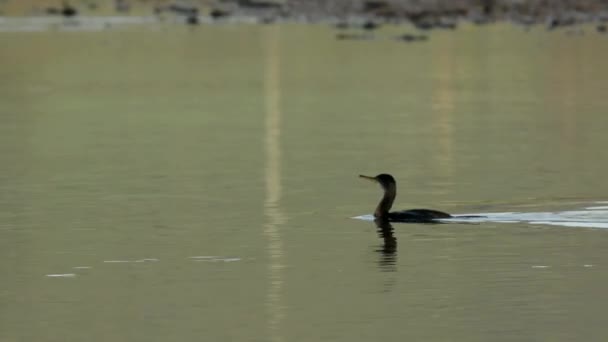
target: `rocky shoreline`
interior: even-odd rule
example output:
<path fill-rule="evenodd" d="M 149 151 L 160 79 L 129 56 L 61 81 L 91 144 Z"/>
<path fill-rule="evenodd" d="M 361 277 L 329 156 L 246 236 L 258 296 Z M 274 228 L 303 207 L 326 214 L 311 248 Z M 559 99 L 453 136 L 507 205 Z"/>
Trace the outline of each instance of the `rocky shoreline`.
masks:
<path fill-rule="evenodd" d="M 274 1 L 230 0 L 222 1 L 220 5 L 231 7 L 230 13 L 252 15 L 268 21 L 298 19 L 314 22 L 332 20 L 343 26 L 353 22 L 372 22 L 376 24 L 389 23 L 410 23 L 420 29 L 453 29 L 461 22 L 471 22 L 475 24 L 486 24 L 506 21 L 524 25 L 544 25 L 551 29 L 559 27 L 593 22 L 608 23 L 608 1 L 594 0 L 559 0 L 555 1 L 529 0 L 443 0 L 430 1 L 398 0 L 288 0 L 280 2 Z"/>
<path fill-rule="evenodd" d="M 114 0 L 109 8 L 117 15 L 153 15 L 160 20 L 175 19 L 191 25 L 229 21 L 236 22 L 243 21 L 267 24 L 278 22 L 329 23 L 335 25 L 337 29 L 354 28 L 372 30 L 384 24 L 411 24 L 420 30 L 443 29 L 455 29 L 460 23 L 467 22 L 482 25 L 498 22 L 510 22 L 525 26 L 543 26 L 550 30 L 579 24 L 594 23 L 598 32 L 606 32 L 608 23 L 608 1 L 604 0 L 420 0 L 217 0 L 176 0 L 172 1 L 132 0 Z M 60 2 L 54 6 L 38 7 L 32 5 L 31 11 L 46 16 L 62 16 L 66 17 L 95 16 L 100 6 L 93 0 L 73 0 Z M 0 15 L 9 16 L 0 5 Z"/>

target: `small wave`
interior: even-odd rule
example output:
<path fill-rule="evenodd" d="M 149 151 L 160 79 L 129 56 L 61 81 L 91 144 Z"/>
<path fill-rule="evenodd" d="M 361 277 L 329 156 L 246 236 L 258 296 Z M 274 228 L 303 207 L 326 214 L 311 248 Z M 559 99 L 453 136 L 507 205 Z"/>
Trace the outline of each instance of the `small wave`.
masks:
<path fill-rule="evenodd" d="M 188 258 L 195 260 L 193 261 L 206 262 L 234 262 L 239 261 L 242 259 L 240 258 L 228 257 L 208 256 L 199 256 L 195 257 L 190 257 Z"/>
<path fill-rule="evenodd" d="M 608 229 L 608 211 L 608 207 L 602 206 L 588 207 L 582 210 L 561 211 L 553 212 L 505 212 L 455 214 L 452 218 L 436 220 L 446 223 L 482 223 L 486 222 L 501 223 L 524 223 L 556 226 L 569 227 L 592 228 L 599 228 Z M 374 215 L 360 215 L 352 218 L 368 221 L 374 221 Z"/>
<path fill-rule="evenodd" d="M 54 277 L 58 278 L 60 277 L 69 278 L 74 277 L 77 275 L 73 273 L 67 273 L 65 274 L 48 274 L 45 276 L 50 277 Z"/>
<path fill-rule="evenodd" d="M 568 227 L 594 228 L 601 228 L 608 229 L 608 223 L 592 222 L 570 222 L 548 221 L 531 221 L 530 224 L 535 224 L 550 225 Z"/>
<path fill-rule="evenodd" d="M 134 262 L 138 263 L 147 262 L 158 262 L 159 260 L 160 259 L 152 258 L 145 258 L 143 259 L 135 260 Z"/>
<path fill-rule="evenodd" d="M 127 260 L 104 260 L 103 263 L 136 263 L 153 262 L 157 262 L 160 260 L 156 258 L 143 258 L 145 259 Z"/>

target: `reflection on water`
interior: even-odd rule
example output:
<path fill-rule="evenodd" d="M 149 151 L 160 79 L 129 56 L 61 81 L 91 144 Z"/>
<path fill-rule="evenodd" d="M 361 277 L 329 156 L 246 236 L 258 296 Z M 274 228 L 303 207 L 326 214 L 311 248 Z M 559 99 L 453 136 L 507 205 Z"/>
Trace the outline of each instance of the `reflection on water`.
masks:
<path fill-rule="evenodd" d="M 266 155 L 265 176 L 266 183 L 265 206 L 266 223 L 264 231 L 268 241 L 269 266 L 268 264 L 269 280 L 267 293 L 268 323 L 269 332 L 272 341 L 283 341 L 280 329 L 281 323 L 284 318 L 284 311 L 282 307 L 283 275 L 282 275 L 284 251 L 280 228 L 285 220 L 280 208 L 281 192 L 281 160 L 280 137 L 281 116 L 280 103 L 280 67 L 279 50 L 280 32 L 278 26 L 267 27 L 264 37 L 264 43 L 267 53 L 265 67 L 265 101 L 266 105 L 265 120 L 265 151 Z"/>
<path fill-rule="evenodd" d="M 386 220 L 375 219 L 374 221 L 377 227 L 377 232 L 383 243 L 380 248 L 375 251 L 379 253 L 379 264 L 380 270 L 385 271 L 396 271 L 397 253 L 397 240 L 394 234 L 394 229 L 390 222 Z"/>

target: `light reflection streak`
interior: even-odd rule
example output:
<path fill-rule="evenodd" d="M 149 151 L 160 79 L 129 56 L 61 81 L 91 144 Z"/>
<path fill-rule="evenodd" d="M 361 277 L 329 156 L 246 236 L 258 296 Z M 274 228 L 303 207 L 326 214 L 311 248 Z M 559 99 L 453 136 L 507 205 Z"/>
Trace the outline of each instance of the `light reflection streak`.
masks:
<path fill-rule="evenodd" d="M 281 160 L 280 137 L 281 118 L 280 101 L 280 58 L 279 51 L 280 27 L 275 26 L 264 28 L 264 40 L 266 52 L 265 77 L 264 81 L 265 89 L 265 145 L 266 158 L 265 169 L 265 197 L 264 210 L 266 221 L 264 228 L 264 233 L 268 242 L 268 251 L 269 261 L 268 265 L 269 279 L 266 302 L 269 334 L 272 341 L 283 341 L 280 327 L 285 315 L 282 302 L 282 293 L 284 285 L 282 271 L 284 267 L 283 262 L 284 257 L 283 244 L 280 229 L 285 220 L 280 208 L 281 194 Z"/>

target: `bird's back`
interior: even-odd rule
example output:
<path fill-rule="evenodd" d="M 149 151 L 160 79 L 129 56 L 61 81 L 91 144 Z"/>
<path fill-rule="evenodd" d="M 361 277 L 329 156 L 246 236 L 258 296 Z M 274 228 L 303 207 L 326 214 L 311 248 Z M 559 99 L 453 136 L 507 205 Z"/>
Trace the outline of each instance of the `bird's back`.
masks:
<path fill-rule="evenodd" d="M 433 220 L 453 217 L 449 214 L 444 212 L 430 209 L 411 209 L 407 210 L 394 212 L 389 213 L 389 220 L 397 222 L 432 222 Z"/>

